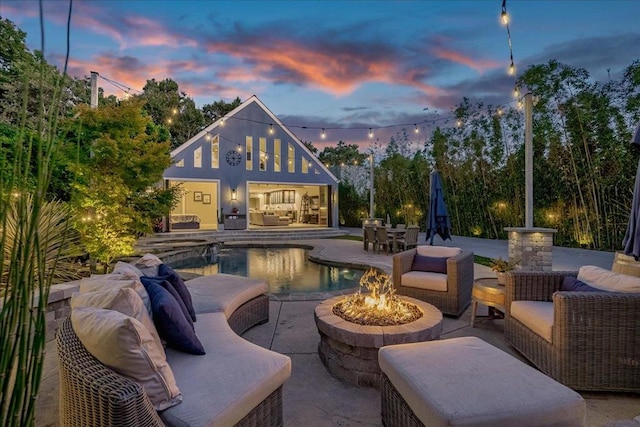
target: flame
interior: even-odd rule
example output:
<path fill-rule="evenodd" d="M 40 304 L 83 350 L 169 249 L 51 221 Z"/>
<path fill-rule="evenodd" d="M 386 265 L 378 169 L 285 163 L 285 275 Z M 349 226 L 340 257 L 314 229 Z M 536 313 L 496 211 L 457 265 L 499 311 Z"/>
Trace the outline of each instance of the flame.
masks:
<path fill-rule="evenodd" d="M 384 326 L 408 323 L 421 317 L 423 313 L 416 305 L 404 301 L 397 296 L 390 277 L 384 273 L 369 269 L 362 277 L 360 281 L 360 288 L 357 293 L 351 295 L 334 305 L 333 313 L 348 321 L 364 325 L 375 325 Z M 363 289 L 368 290 L 369 294 L 363 294 Z"/>

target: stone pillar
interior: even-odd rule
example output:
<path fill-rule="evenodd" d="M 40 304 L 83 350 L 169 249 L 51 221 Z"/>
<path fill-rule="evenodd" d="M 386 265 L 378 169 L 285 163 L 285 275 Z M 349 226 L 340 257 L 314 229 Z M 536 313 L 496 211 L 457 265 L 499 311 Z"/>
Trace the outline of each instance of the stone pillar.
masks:
<path fill-rule="evenodd" d="M 504 229 L 508 232 L 508 251 L 510 260 L 517 260 L 518 264 L 515 270 L 528 271 L 552 271 L 552 258 L 553 234 L 558 230 L 547 228 L 540 228 L 534 227 L 528 228 L 508 227 Z"/>

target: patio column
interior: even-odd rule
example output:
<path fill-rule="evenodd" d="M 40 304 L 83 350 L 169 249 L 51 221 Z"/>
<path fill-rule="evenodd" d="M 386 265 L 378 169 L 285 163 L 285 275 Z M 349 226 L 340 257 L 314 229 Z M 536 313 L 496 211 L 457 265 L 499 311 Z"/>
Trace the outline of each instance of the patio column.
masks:
<path fill-rule="evenodd" d="M 558 230 L 548 228 L 506 227 L 505 229 L 508 233 L 508 251 L 510 260 L 517 260 L 518 264 L 515 270 L 526 271 L 552 271 L 552 258 L 553 234 Z"/>

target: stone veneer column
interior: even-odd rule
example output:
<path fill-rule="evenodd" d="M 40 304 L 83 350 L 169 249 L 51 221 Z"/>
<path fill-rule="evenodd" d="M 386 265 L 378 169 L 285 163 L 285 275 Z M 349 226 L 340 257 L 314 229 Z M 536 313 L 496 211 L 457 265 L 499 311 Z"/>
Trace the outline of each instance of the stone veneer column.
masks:
<path fill-rule="evenodd" d="M 510 260 L 519 260 L 516 270 L 527 271 L 552 271 L 552 258 L 553 234 L 558 230 L 547 228 L 528 228 L 508 227 L 504 230 L 508 232 L 508 251 Z"/>

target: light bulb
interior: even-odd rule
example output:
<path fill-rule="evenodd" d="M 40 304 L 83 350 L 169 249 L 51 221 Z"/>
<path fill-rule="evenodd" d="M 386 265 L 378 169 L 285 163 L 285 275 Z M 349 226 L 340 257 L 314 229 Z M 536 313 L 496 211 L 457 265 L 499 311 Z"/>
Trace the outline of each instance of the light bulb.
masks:
<path fill-rule="evenodd" d="M 462 124 L 461 120 L 457 120 L 456 125 L 457 127 L 461 127 L 462 125 Z"/>
<path fill-rule="evenodd" d="M 500 107 L 497 111 L 497 113 L 500 117 L 501 116 L 503 112 L 501 108 Z"/>
<path fill-rule="evenodd" d="M 518 98 L 516 97 L 518 97 L 520 93 L 518 88 L 516 87 L 514 90 L 514 97 Z"/>
<path fill-rule="evenodd" d="M 509 17 L 506 11 L 503 10 L 501 14 L 501 21 L 503 25 L 508 25 L 509 21 Z"/>
<path fill-rule="evenodd" d="M 369 138 L 373 138 L 373 133 L 371 128 L 369 128 Z"/>
<path fill-rule="evenodd" d="M 274 133 L 273 126 L 274 125 L 270 124 L 269 133 L 272 134 Z"/>
<path fill-rule="evenodd" d="M 417 124 L 413 126 L 415 126 L 414 132 L 417 133 L 415 134 L 419 133 L 419 128 L 418 130 Z"/>
<path fill-rule="evenodd" d="M 513 62 L 511 62 L 511 63 L 508 70 L 508 74 L 512 76 L 515 75 L 516 70 Z"/>
<path fill-rule="evenodd" d="M 322 139 L 325 139 L 326 138 L 325 129 L 322 129 L 321 136 Z"/>

